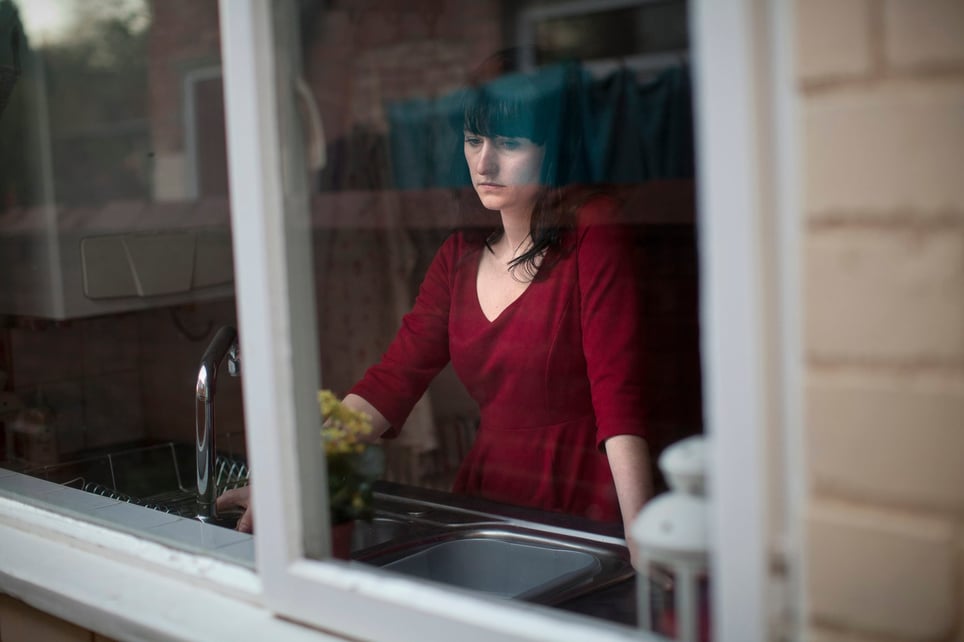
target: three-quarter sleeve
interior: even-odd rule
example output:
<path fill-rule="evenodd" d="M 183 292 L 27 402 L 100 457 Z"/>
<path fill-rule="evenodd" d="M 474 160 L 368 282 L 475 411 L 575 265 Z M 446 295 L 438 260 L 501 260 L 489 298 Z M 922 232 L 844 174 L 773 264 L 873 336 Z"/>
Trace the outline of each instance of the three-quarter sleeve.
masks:
<path fill-rule="evenodd" d="M 577 259 L 583 346 L 597 426 L 597 445 L 601 446 L 605 440 L 615 435 L 628 434 L 646 437 L 646 423 L 643 394 L 643 373 L 644 363 L 641 327 L 642 305 L 632 235 L 627 227 L 619 223 L 613 215 L 615 204 L 608 199 L 597 199 L 585 206 L 581 216 Z"/>
<path fill-rule="evenodd" d="M 350 391 L 364 398 L 382 413 L 392 426 L 383 436 L 395 437 L 406 419 L 433 379 L 450 360 L 448 329 L 454 268 L 456 258 L 457 236 L 450 236 L 436 254 L 421 285 L 413 307 L 402 319 L 400 329 L 379 362 L 368 369 L 363 377 Z"/>

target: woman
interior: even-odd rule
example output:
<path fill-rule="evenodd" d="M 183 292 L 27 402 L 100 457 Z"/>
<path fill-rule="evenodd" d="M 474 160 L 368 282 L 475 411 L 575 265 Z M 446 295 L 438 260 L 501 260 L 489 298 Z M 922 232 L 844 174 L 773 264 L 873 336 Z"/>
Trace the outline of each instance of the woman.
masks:
<path fill-rule="evenodd" d="M 462 144 L 470 179 L 483 206 L 499 214 L 499 223 L 490 235 L 455 232 L 441 247 L 428 270 L 415 303 L 383 358 L 348 393 L 343 403 L 372 417 L 376 436 L 393 437 L 431 381 L 449 361 L 482 410 L 476 441 L 460 468 L 452 490 L 495 500 L 581 515 L 595 520 L 622 521 L 627 528 L 651 492 L 650 472 L 643 420 L 641 351 L 638 338 L 639 303 L 630 241 L 614 220 L 615 202 L 565 185 L 574 156 L 572 141 L 560 138 L 564 108 L 558 83 L 514 73 L 466 92 Z M 224 494 L 218 508 L 248 504 L 246 489 Z M 251 514 L 248 509 L 238 528 L 251 529 Z"/>

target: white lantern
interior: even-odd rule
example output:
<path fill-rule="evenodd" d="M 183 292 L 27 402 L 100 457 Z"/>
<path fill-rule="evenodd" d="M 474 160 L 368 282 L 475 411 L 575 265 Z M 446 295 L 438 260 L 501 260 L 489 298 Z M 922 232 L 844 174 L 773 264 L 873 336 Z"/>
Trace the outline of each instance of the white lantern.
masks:
<path fill-rule="evenodd" d="M 659 465 L 671 489 L 647 503 L 632 525 L 631 534 L 636 546 L 638 565 L 637 585 L 638 617 L 642 628 L 682 642 L 709 642 L 708 568 L 709 544 L 707 501 L 705 495 L 705 438 L 696 435 L 676 443 L 666 449 L 660 458 Z"/>

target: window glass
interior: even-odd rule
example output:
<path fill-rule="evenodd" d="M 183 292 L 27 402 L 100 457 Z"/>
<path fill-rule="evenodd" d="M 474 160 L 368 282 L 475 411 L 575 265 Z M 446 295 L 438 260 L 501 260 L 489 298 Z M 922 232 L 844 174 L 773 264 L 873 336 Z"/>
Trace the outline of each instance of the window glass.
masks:
<path fill-rule="evenodd" d="M 5 275 L 0 294 L 0 465 L 62 486 L 18 484 L 36 499 L 122 527 L 128 527 L 191 547 L 216 548 L 244 542 L 239 532 L 220 537 L 203 536 L 197 521 L 196 384 L 202 357 L 220 328 L 236 324 L 229 212 L 217 3 L 184 1 L 0 0 L 0 65 L 12 71 L 0 127 L 0 270 Z M 240 386 L 222 359 L 217 380 L 216 471 L 220 484 L 242 483 L 247 476 Z"/>
<path fill-rule="evenodd" d="M 374 411 L 376 432 L 387 429 L 372 449 L 337 435 L 338 416 L 327 420 L 329 490 L 336 556 L 485 595 L 538 603 L 623 624 L 635 623 L 635 583 L 625 546 L 621 502 L 633 508 L 634 499 L 617 496 L 607 452 L 642 436 L 650 452 L 627 485 L 651 483 L 655 493 L 666 488 L 653 462 L 666 444 L 701 431 L 692 108 L 685 30 L 685 3 L 663 3 L 674 10 L 645 10 L 629 2 L 616 13 L 593 10 L 592 3 L 452 2 L 423 3 L 421 10 L 361 2 L 299 3 L 299 46 L 289 49 L 300 74 L 299 119 L 308 177 L 322 387 L 350 408 Z M 636 22 L 617 39 L 606 40 L 607 25 L 621 16 Z M 545 48 L 545 28 L 558 40 L 575 33 L 572 47 Z"/>
<path fill-rule="evenodd" d="M 692 111 L 683 3 L 627 3 L 607 12 L 586 3 L 439 0 L 415 8 L 346 0 L 297 2 L 297 35 L 279 45 L 291 58 L 292 86 L 278 90 L 295 103 L 297 142 L 285 141 L 289 185 L 293 166 L 306 170 L 321 383 L 333 400 L 362 398 L 390 428 L 372 449 L 336 436 L 338 416 L 326 423 L 329 485 L 309 485 L 305 493 L 329 495 L 336 555 L 412 577 L 496 597 L 537 603 L 622 624 L 635 623 L 635 584 L 624 537 L 623 496 L 617 496 L 607 453 L 623 437 L 644 437 L 649 452 L 628 484 L 665 485 L 653 463 L 665 445 L 701 430 Z M 239 380 L 231 376 L 235 313 L 217 5 L 183 0 L 112 2 L 0 0 L 0 65 L 20 69 L 0 122 L 0 260 L 11 284 L 0 293 L 0 417 L 2 466 L 88 493 L 85 497 L 44 486 L 38 499 L 180 544 L 252 559 L 250 536 L 193 519 L 211 508 L 197 490 L 245 484 L 248 476 Z M 198 427 L 213 429 L 212 462 L 198 445 Z M 239 512 L 222 510 L 213 522 L 231 527 Z M 506 227 L 537 210 L 541 224 Z M 288 162 L 293 149 L 305 162 Z"/>

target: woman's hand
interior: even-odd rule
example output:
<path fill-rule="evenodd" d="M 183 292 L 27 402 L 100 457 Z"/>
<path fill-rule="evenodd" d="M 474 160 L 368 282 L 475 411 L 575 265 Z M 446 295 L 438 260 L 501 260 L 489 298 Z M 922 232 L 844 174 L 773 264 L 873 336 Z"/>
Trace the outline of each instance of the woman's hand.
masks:
<path fill-rule="evenodd" d="M 245 511 L 237 523 L 236 530 L 247 533 L 253 533 L 253 509 L 251 504 L 250 489 L 250 485 L 238 488 L 232 489 L 225 492 L 216 499 L 216 509 L 218 512 L 241 508 Z"/>

